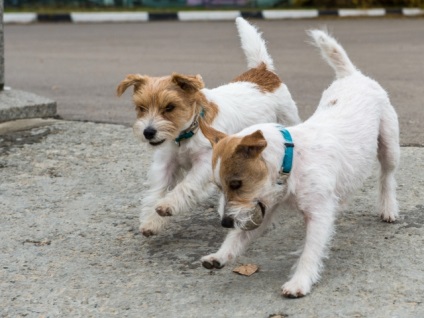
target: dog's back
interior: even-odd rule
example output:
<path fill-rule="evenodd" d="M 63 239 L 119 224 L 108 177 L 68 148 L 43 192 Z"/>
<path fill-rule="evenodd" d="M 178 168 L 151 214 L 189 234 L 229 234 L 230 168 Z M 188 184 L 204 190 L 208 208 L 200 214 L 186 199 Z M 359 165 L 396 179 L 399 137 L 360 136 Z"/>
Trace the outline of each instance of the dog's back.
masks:
<path fill-rule="evenodd" d="M 397 165 L 399 154 L 399 132 L 397 116 L 386 92 L 377 82 L 361 73 L 350 60 L 342 46 L 325 31 L 313 30 L 308 32 L 314 43 L 319 48 L 324 60 L 335 70 L 336 80 L 324 91 L 316 112 L 303 124 L 295 128 L 302 131 L 306 142 L 310 144 L 310 149 L 316 149 L 311 145 L 319 144 L 318 155 L 327 154 L 338 160 L 328 169 L 339 170 L 338 182 L 343 192 L 350 192 L 357 188 L 368 175 L 377 156 L 384 167 L 386 161 L 390 169 Z M 391 213 L 389 219 L 393 218 L 398 213 Z M 327 162 L 332 162 L 330 157 Z"/>
<path fill-rule="evenodd" d="M 247 63 L 249 69 L 235 78 L 231 83 L 212 89 L 203 89 L 203 92 L 208 100 L 213 102 L 219 106 L 219 113 L 217 119 L 214 121 L 213 126 L 228 133 L 236 133 L 244 128 L 259 122 L 277 122 L 288 126 L 300 123 L 300 120 L 297 108 L 286 85 L 280 79 L 275 72 L 273 61 L 267 50 L 265 42 L 257 28 L 249 23 L 244 19 L 240 17 L 236 19 L 236 24 L 240 38 L 241 46 L 246 57 Z"/>

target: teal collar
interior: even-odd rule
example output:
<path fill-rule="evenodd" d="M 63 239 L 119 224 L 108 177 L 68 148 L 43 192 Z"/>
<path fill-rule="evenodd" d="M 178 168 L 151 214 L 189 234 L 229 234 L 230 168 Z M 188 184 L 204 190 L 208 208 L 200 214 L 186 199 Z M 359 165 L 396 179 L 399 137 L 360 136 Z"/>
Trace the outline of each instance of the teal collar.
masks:
<path fill-rule="evenodd" d="M 204 116 L 204 109 L 202 108 L 199 114 L 195 116 L 195 118 L 190 126 L 179 134 L 179 136 L 175 139 L 175 143 L 179 146 L 180 146 L 181 141 L 188 139 L 189 139 L 194 136 L 197 131 L 199 128 L 199 117 L 203 118 Z"/>
<path fill-rule="evenodd" d="M 278 127 L 281 129 L 279 129 L 285 141 L 284 146 L 285 144 L 285 152 L 283 160 L 281 169 L 283 174 L 287 174 L 291 172 L 293 162 L 294 144 L 291 135 L 288 130 L 287 130 L 283 127 Z"/>

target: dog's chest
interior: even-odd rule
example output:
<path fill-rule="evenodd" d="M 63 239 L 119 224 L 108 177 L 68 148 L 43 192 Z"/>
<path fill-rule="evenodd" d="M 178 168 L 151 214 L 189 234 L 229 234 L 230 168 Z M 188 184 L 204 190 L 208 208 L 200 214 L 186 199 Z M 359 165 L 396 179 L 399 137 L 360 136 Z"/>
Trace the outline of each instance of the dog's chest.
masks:
<path fill-rule="evenodd" d="M 182 169 L 187 170 L 191 169 L 192 165 L 193 154 L 192 153 L 189 148 L 185 147 L 182 146 L 181 148 L 180 146 L 177 152 L 176 160 L 178 164 Z"/>

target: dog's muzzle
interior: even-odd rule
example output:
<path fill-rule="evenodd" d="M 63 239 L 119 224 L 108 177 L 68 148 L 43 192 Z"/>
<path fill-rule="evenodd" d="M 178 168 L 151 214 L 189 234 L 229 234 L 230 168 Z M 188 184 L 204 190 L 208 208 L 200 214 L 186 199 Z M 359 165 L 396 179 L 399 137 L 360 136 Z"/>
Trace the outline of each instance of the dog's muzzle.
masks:
<path fill-rule="evenodd" d="M 150 126 L 149 126 L 143 130 L 143 134 L 145 138 L 149 143 L 149 144 L 153 146 L 157 146 L 161 144 L 166 140 L 164 139 L 160 140 L 156 140 L 157 130 L 154 128 Z"/>
<path fill-rule="evenodd" d="M 157 132 L 158 131 L 154 128 L 150 126 L 148 126 L 148 127 L 144 129 L 143 133 L 144 137 L 148 140 L 152 140 L 155 136 Z"/>

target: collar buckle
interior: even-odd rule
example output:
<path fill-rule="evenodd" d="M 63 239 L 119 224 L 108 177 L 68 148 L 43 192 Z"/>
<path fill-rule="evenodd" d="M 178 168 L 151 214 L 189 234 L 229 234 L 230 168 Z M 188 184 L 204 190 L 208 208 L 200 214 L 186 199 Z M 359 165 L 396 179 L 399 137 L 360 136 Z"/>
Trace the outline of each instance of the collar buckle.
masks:
<path fill-rule="evenodd" d="M 198 130 L 199 128 L 199 117 L 203 118 L 204 116 L 204 111 L 203 106 L 199 114 L 196 115 L 191 125 L 186 129 L 180 133 L 178 137 L 174 140 L 177 145 L 180 146 L 182 141 L 186 139 L 193 137 Z"/>

